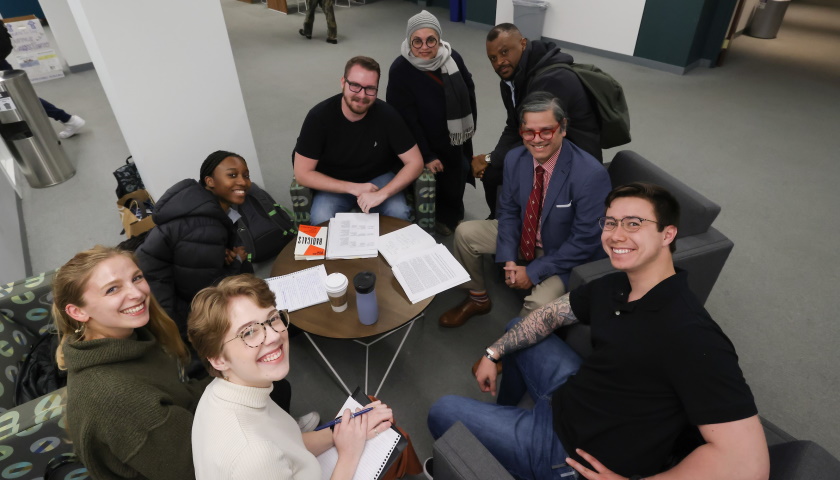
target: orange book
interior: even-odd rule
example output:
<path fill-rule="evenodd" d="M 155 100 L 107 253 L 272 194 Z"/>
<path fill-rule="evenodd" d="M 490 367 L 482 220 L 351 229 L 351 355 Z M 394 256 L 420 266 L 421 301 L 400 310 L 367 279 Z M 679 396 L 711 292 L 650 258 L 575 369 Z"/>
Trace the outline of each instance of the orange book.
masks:
<path fill-rule="evenodd" d="M 325 256 L 327 240 L 327 227 L 322 227 L 306 225 L 300 225 L 298 229 L 298 234 L 294 254 L 296 260 L 322 260 Z"/>

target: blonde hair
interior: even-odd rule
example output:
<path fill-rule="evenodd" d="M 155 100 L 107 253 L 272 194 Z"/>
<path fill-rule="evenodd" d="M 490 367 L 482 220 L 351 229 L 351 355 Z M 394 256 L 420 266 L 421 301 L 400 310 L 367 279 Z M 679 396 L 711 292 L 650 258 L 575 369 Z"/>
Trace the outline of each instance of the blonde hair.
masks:
<path fill-rule="evenodd" d="M 242 296 L 248 298 L 261 308 L 273 308 L 275 304 L 275 295 L 264 281 L 248 273 L 224 278 L 217 286 L 204 288 L 193 299 L 187 327 L 188 337 L 205 367 L 210 375 L 222 378 L 223 374 L 211 365 L 208 358 L 216 358 L 221 355 L 226 338 L 225 337 L 230 327 L 229 307 L 231 299 Z"/>
<path fill-rule="evenodd" d="M 137 266 L 137 260 L 131 252 L 98 245 L 88 250 L 78 253 L 57 271 L 53 281 L 53 300 L 52 313 L 59 337 L 59 344 L 56 354 L 56 359 L 60 369 L 66 370 L 66 365 L 64 361 L 63 348 L 65 344 L 77 330 L 82 329 L 84 324 L 72 318 L 64 309 L 69 305 L 85 306 L 83 295 L 94 269 L 104 261 L 119 255 L 126 257 Z M 180 337 L 177 326 L 151 294 L 150 296 L 149 319 L 148 328 L 167 353 L 180 361 L 182 365 L 187 365 L 189 360 L 189 351 Z"/>

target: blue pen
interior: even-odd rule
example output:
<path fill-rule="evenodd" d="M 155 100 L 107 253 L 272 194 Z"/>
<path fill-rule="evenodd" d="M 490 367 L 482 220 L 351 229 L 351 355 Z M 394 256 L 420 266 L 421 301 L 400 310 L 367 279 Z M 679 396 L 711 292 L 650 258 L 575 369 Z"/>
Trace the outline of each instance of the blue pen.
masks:
<path fill-rule="evenodd" d="M 342 418 L 340 417 L 326 424 L 317 427 L 314 431 L 319 431 L 323 429 L 332 427 L 337 424 L 341 423 Z M 356 412 L 351 415 L 351 418 L 354 418 L 365 413 L 369 412 L 374 409 L 374 407 L 370 407 L 357 412 Z"/>

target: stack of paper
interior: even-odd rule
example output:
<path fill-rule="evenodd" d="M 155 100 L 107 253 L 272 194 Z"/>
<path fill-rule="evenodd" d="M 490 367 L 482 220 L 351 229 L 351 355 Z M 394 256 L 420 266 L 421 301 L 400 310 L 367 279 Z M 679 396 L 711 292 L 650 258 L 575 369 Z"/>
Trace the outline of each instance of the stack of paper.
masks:
<path fill-rule="evenodd" d="M 326 259 L 372 258 L 378 255 L 377 249 L 379 234 L 379 213 L 368 214 L 362 213 L 337 213 L 335 217 L 329 220 Z"/>
<path fill-rule="evenodd" d="M 411 302 L 415 303 L 471 280 L 470 276 L 443 244 L 437 244 L 433 238 L 415 224 L 393 232 L 379 238 L 379 250 L 392 268 L 394 274 Z"/>
<path fill-rule="evenodd" d="M 324 265 L 320 265 L 289 274 L 266 279 L 266 282 L 276 297 L 276 308 L 280 310 L 285 309 L 290 312 L 321 303 L 327 302 L 328 298 L 324 284 L 327 274 Z"/>

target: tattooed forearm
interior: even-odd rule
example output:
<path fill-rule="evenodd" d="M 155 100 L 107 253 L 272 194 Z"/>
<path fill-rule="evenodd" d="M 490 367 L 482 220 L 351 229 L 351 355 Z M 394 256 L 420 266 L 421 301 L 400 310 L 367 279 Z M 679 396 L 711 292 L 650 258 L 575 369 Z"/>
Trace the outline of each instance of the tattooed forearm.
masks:
<path fill-rule="evenodd" d="M 561 326 L 573 324 L 578 321 L 571 309 L 568 293 L 558 299 L 535 310 L 520 322 L 512 327 L 508 332 L 490 347 L 501 356 L 528 347 L 537 343 Z"/>

